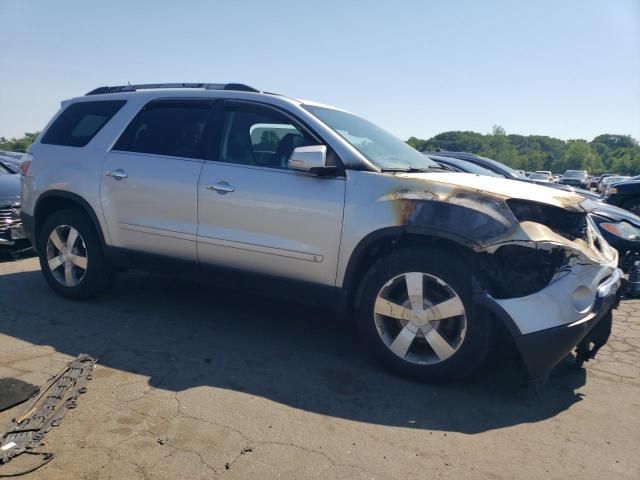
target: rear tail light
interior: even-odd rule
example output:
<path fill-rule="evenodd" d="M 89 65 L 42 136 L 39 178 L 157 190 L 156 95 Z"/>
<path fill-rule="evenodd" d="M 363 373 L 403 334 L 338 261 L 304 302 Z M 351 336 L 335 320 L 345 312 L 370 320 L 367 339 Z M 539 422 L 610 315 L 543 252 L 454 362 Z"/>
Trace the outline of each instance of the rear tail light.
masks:
<path fill-rule="evenodd" d="M 20 167 L 20 174 L 24 176 L 28 175 L 28 174 L 33 157 L 34 156 L 28 153 L 25 153 L 22 157 Z"/>

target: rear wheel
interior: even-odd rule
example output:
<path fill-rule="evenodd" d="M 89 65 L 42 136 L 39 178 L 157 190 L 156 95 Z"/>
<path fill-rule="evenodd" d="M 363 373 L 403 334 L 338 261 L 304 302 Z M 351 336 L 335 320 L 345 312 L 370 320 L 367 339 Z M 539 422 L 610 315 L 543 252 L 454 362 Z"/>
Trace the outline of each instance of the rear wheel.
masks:
<path fill-rule="evenodd" d="M 49 286 L 62 296 L 72 299 L 81 299 L 94 296 L 105 290 L 110 284 L 113 277 L 112 271 L 104 256 L 101 244 L 96 231 L 92 223 L 82 211 L 74 209 L 65 209 L 54 213 L 48 217 L 40 231 L 38 242 L 39 259 L 42 271 Z"/>
<path fill-rule="evenodd" d="M 445 251 L 425 251 L 421 249 L 406 249 L 379 260 L 364 277 L 357 308 L 357 319 L 360 333 L 370 351 L 379 359 L 402 375 L 426 381 L 441 381 L 463 377 L 471 372 L 483 362 L 490 343 L 491 333 L 491 321 L 473 308 L 470 271 L 457 258 Z"/>

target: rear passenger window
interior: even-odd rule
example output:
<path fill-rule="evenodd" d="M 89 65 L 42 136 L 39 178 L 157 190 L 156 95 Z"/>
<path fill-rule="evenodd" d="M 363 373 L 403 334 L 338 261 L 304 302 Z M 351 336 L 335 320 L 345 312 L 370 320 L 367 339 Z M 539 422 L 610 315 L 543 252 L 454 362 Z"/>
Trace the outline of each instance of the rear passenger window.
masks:
<path fill-rule="evenodd" d="M 94 101 L 74 103 L 66 108 L 57 118 L 49 128 L 42 138 L 41 143 L 65 146 L 84 147 L 119 110 L 127 102 L 123 100 L 113 100 L 111 101 Z"/>
<path fill-rule="evenodd" d="M 205 158 L 205 130 L 212 108 L 212 101 L 183 101 L 163 100 L 153 102 L 147 105 L 129 125 L 116 144 L 114 150 L 192 158 Z"/>

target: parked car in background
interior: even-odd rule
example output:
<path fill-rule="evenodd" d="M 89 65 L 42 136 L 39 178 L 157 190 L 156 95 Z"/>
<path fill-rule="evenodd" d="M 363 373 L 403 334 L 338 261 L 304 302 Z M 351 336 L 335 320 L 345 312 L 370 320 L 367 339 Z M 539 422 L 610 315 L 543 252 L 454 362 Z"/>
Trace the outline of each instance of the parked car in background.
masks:
<path fill-rule="evenodd" d="M 591 215 L 595 223 L 604 237 L 619 253 L 620 265 L 624 271 L 628 271 L 633 262 L 640 257 L 640 217 L 635 214 L 621 208 L 604 203 L 601 198 L 591 192 L 584 190 L 576 190 L 564 185 L 557 185 L 552 183 L 544 185 L 556 189 L 571 189 L 582 194 L 597 203 Z M 497 172 L 484 167 L 465 159 L 461 159 L 453 157 L 443 157 L 436 154 L 428 156 L 432 160 L 445 167 L 455 171 L 491 176 L 500 176 Z M 520 181 L 535 181 L 530 178 Z"/>
<path fill-rule="evenodd" d="M 20 170 L 19 169 L 24 153 L 0 150 L 0 160 L 6 165 L 10 166 L 16 170 Z"/>
<path fill-rule="evenodd" d="M 570 186 L 552 182 L 547 182 L 530 178 L 531 173 L 527 176 L 521 175 L 519 172 L 504 164 L 495 160 L 465 152 L 438 151 L 434 152 L 424 152 L 422 153 L 429 156 L 433 155 L 446 158 L 453 158 L 467 161 L 485 168 L 494 172 L 499 176 L 510 179 L 535 183 L 567 192 L 577 193 L 586 197 L 596 200 L 600 198 L 598 195 L 588 190 L 581 189 Z"/>
<path fill-rule="evenodd" d="M 640 215 L 640 177 L 635 177 L 624 182 L 616 183 L 609 188 L 607 194 L 603 200 L 609 204 L 621 207 L 637 215 Z"/>
<path fill-rule="evenodd" d="M 561 184 L 567 185 L 582 189 L 587 189 L 590 187 L 587 183 L 587 172 L 584 170 L 567 170 L 560 179 L 559 182 Z"/>
<path fill-rule="evenodd" d="M 28 246 L 28 242 L 27 235 L 24 231 L 20 217 L 21 210 L 20 195 L 20 176 L 15 168 L 0 159 L 0 248 L 5 249 L 23 248 Z"/>
<path fill-rule="evenodd" d="M 618 303 L 622 281 L 617 252 L 604 240 L 589 215 L 595 205 L 580 195 L 509 180 L 447 171 L 397 138 L 356 115 L 332 107 L 260 91 L 242 84 L 162 84 L 100 87 L 79 98 L 67 100 L 30 148 L 22 167 L 22 217 L 39 255 L 42 273 L 49 286 L 61 296 L 75 300 L 103 293 L 120 267 L 188 273 L 230 287 L 240 280 L 279 293 L 341 306 L 353 316 L 368 351 L 403 375 L 428 381 L 447 380 L 467 374 L 482 364 L 500 322 L 513 338 L 532 381 L 543 382 L 555 365 L 578 344 L 577 357 L 583 362 L 608 339 L 612 310 Z M 276 131 L 256 137 L 250 134 L 258 128 L 290 131 L 280 138 Z"/>
<path fill-rule="evenodd" d="M 618 175 L 620 176 L 609 176 L 604 179 L 601 184 L 601 195 L 606 196 L 611 185 L 620 182 L 630 179 L 630 176 L 624 176 Z"/>
<path fill-rule="evenodd" d="M 548 173 L 542 172 L 536 172 L 527 177 L 531 180 L 536 180 L 544 182 L 552 182 L 552 178 Z"/>
<path fill-rule="evenodd" d="M 598 193 L 602 193 L 603 187 L 603 183 L 606 178 L 612 176 L 619 176 L 619 174 L 611 173 L 606 173 L 601 175 L 597 186 L 597 191 Z"/>

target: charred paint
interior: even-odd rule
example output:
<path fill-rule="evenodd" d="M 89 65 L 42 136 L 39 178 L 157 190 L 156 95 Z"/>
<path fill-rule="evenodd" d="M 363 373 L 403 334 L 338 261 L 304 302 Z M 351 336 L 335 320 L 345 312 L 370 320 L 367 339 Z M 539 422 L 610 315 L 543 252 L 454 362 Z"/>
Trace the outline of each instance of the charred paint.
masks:
<path fill-rule="evenodd" d="M 500 298 L 512 298 L 539 291 L 551 282 L 575 269 L 615 262 L 616 254 L 601 238 L 596 228 L 588 221 L 585 238 L 572 237 L 565 233 L 555 231 L 547 225 L 530 221 L 519 222 L 507 204 L 508 196 L 445 183 L 431 182 L 421 182 L 423 187 L 428 183 L 428 189 L 405 189 L 388 193 L 377 200 L 389 202 L 392 208 L 395 223 L 400 226 L 429 228 L 442 234 L 467 239 L 474 249 L 488 260 L 478 264 L 484 264 Z M 579 202 L 572 196 L 553 198 L 553 206 L 565 209 L 569 212 L 586 214 L 590 205 Z M 524 262 L 508 253 L 510 249 L 525 257 Z M 522 254 L 528 249 L 532 250 L 531 254 Z M 514 190 L 514 198 L 520 198 Z"/>

